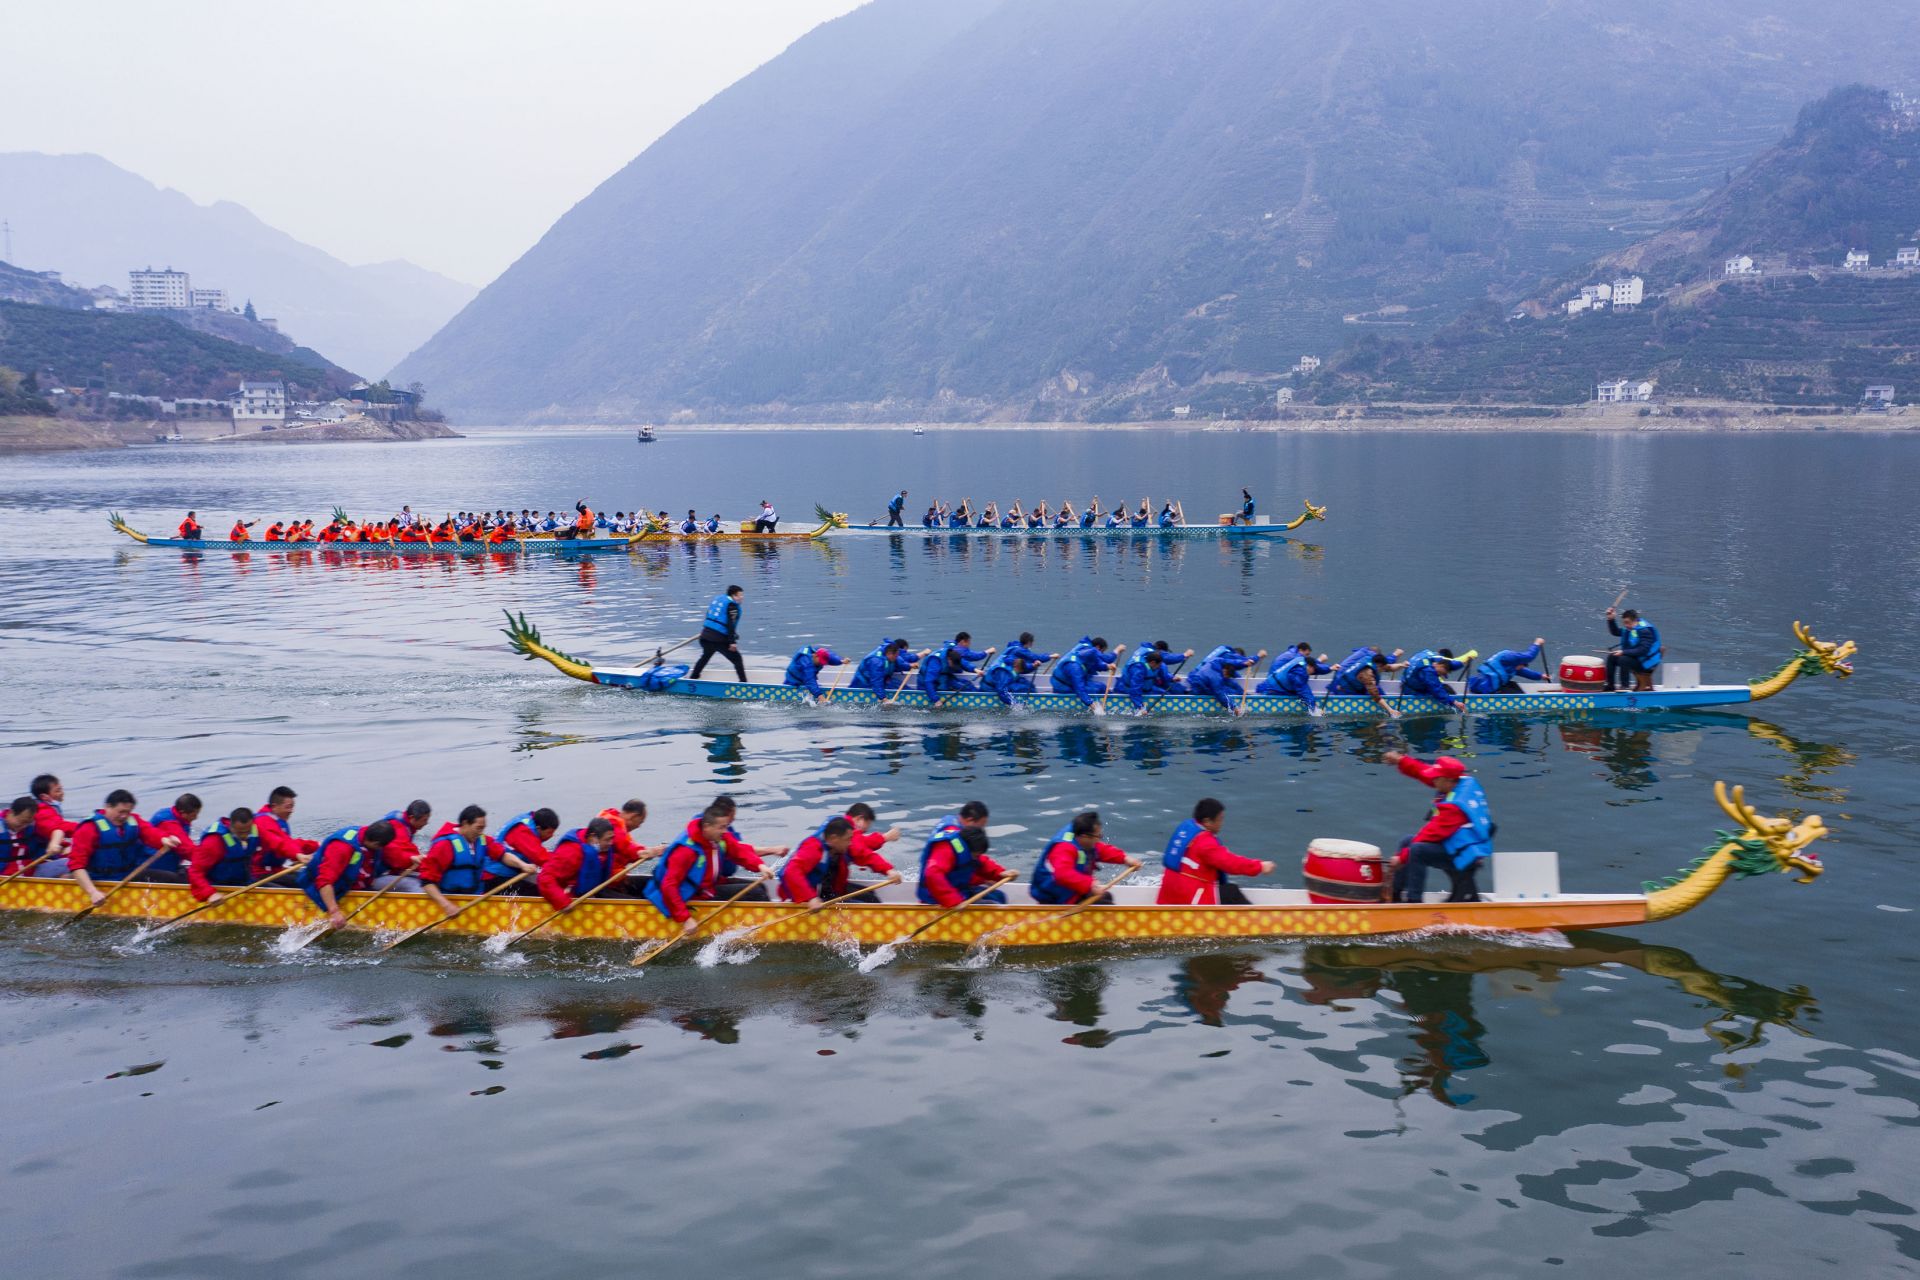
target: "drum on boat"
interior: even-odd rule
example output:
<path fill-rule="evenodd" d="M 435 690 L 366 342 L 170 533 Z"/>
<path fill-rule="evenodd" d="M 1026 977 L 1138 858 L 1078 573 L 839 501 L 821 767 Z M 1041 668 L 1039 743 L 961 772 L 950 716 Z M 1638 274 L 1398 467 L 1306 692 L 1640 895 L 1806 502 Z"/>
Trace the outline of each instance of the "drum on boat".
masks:
<path fill-rule="evenodd" d="M 1569 690 L 1594 691 L 1603 689 L 1605 684 L 1605 664 L 1602 658 L 1582 655 L 1563 656 L 1559 666 L 1559 680 L 1562 687 Z"/>
<path fill-rule="evenodd" d="M 1318 904 L 1379 903 L 1389 900 L 1390 882 L 1381 850 L 1374 845 L 1350 840 L 1321 838 L 1311 841 L 1303 861 L 1303 875 L 1310 902 Z"/>

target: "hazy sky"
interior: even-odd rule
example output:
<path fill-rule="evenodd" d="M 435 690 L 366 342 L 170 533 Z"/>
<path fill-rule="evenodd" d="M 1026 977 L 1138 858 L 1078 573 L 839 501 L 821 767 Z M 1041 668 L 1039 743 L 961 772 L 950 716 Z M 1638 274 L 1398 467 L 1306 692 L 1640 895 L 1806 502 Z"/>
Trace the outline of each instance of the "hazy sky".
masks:
<path fill-rule="evenodd" d="M 403 258 L 482 285 L 528 248 L 558 216 L 689 112 L 820 23 L 859 6 L 858 0 L 16 0 L 0 25 L 9 52 L 0 82 L 0 151 L 91 152 L 204 203 L 230 198 L 270 224 L 352 263 Z"/>

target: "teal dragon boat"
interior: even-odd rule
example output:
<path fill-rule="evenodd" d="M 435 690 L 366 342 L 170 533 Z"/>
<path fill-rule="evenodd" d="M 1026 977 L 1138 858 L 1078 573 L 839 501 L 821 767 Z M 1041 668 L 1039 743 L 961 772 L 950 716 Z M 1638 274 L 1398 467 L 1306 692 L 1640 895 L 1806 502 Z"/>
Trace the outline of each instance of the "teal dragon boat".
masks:
<path fill-rule="evenodd" d="M 1046 691 L 1010 694 L 1010 705 L 990 690 L 949 691 L 932 698 L 912 684 L 884 697 L 865 690 L 829 689 L 822 700 L 813 698 L 806 690 L 777 683 L 686 678 L 684 668 L 663 666 L 603 667 L 548 645 L 526 617 L 509 614 L 505 633 L 512 649 L 530 660 L 543 661 L 570 678 L 605 687 L 632 690 L 659 696 L 724 702 L 817 705 L 824 701 L 836 707 L 982 715 L 1006 714 L 1017 711 L 1078 716 L 1103 713 L 1136 714 L 1126 695 L 1108 694 L 1087 707 L 1077 696 Z M 1768 677 L 1742 684 L 1660 684 L 1652 690 L 1611 692 L 1567 688 L 1551 683 L 1521 682 L 1514 693 L 1466 694 L 1461 682 L 1449 682 L 1469 713 L 1547 715 L 1601 711 L 1694 710 L 1750 703 L 1778 694 L 1802 676 L 1826 673 L 1843 679 L 1851 675 L 1855 644 L 1820 641 L 1798 621 L 1793 630 L 1803 647 Z M 1197 694 L 1148 695 L 1138 713 L 1156 718 L 1233 715 L 1212 696 Z M 1366 695 L 1325 695 L 1326 679 L 1314 681 L 1320 715 L 1333 720 L 1378 720 L 1384 712 Z M 1236 700 L 1247 717 L 1304 719 L 1313 714 L 1299 696 L 1250 694 Z M 1417 695 L 1400 696 L 1396 680 L 1382 687 L 1392 714 L 1416 716 L 1456 714 L 1435 699 Z"/>

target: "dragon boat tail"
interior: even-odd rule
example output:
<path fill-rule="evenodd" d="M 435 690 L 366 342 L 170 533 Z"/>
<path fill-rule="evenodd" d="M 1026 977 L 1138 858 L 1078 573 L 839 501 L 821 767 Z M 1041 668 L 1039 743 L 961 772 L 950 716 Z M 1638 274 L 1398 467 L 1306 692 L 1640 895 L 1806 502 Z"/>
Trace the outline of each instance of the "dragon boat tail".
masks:
<path fill-rule="evenodd" d="M 1798 620 L 1792 630 L 1802 647 L 1769 676 L 1742 684 L 1705 684 L 1684 680 L 1647 691 L 1608 692 L 1543 683 L 1519 682 L 1516 693 L 1468 694 L 1460 681 L 1450 683 L 1471 714 L 1564 714 L 1603 711 L 1695 710 L 1752 703 L 1778 694 L 1803 677 L 1824 673 L 1843 679 L 1852 675 L 1856 644 L 1821 641 Z M 777 683 L 686 678 L 683 667 L 602 667 L 586 657 L 568 654 L 545 642 L 538 628 L 522 615 L 508 614 L 504 632 L 512 649 L 530 660 L 544 661 L 566 676 L 601 686 L 713 701 L 817 705 L 806 690 Z M 1125 695 L 1108 694 L 1087 707 L 1076 695 L 1055 692 L 1013 693 L 1007 701 L 988 689 L 950 691 L 931 696 L 911 684 L 885 697 L 867 690 L 828 689 L 824 701 L 843 707 L 971 714 L 1003 714 L 1014 709 L 1053 714 L 1134 713 Z M 1162 694 L 1147 696 L 1138 714 L 1155 717 L 1229 715 L 1228 709 L 1209 695 Z M 1317 704 L 1325 718 L 1346 720 L 1379 719 L 1383 713 L 1369 696 L 1324 693 L 1324 679 L 1316 681 Z M 1298 696 L 1251 693 L 1237 700 L 1249 718 L 1306 719 L 1312 712 Z M 1456 714 L 1432 697 L 1399 694 L 1397 681 L 1383 686 L 1389 705 L 1405 716 Z"/>
<path fill-rule="evenodd" d="M 1829 834 L 1818 814 L 1795 819 L 1762 815 L 1746 802 L 1742 789 L 1716 782 L 1715 800 L 1732 821 L 1694 862 L 1666 881 L 1647 883 L 1638 893 L 1565 893 L 1558 891 L 1558 859 L 1552 854 L 1495 854 L 1492 889 L 1480 902 L 1364 903 L 1314 901 L 1306 890 L 1248 886 L 1248 906 L 1160 906 L 1152 886 L 1116 887 L 1113 904 L 1081 907 L 1036 905 L 1023 888 L 1009 887 L 1009 905 L 956 912 L 933 924 L 940 908 L 918 904 L 912 884 L 886 886 L 873 904 L 846 903 L 815 913 L 795 904 L 742 902 L 728 910 L 730 927 L 763 926 L 756 938 L 770 943 L 883 945 L 931 922 L 922 939 L 932 943 L 1034 947 L 1145 941 L 1378 936 L 1435 928 L 1529 931 L 1618 928 L 1665 920 L 1697 907 L 1727 882 L 1779 871 L 1809 884 L 1824 868 L 1812 844 Z M 592 900 L 554 921 L 551 934 L 574 938 L 643 942 L 671 937 L 677 928 L 645 900 Z M 195 916 L 193 922 L 281 929 L 319 924 L 319 911 L 300 891 L 274 886 L 234 895 Z M 551 913 L 542 899 L 497 896 L 483 901 L 454 896 L 455 907 L 475 904 L 435 932 L 487 936 L 530 929 Z M 342 906 L 348 913 L 365 904 L 348 929 L 382 933 L 416 929 L 444 919 L 426 895 L 390 892 L 369 903 L 370 893 L 350 894 Z M 0 882 L 0 909 L 68 915 L 87 907 L 84 891 L 70 879 L 25 877 Z M 167 920 L 197 906 L 185 885 L 135 883 L 112 895 L 96 917 Z M 1503 888 L 1503 857 L 1526 868 L 1512 889 Z M 1554 859 L 1550 887 L 1543 890 L 1537 864 Z M 723 904 L 709 901 L 693 907 L 701 919 L 713 915 Z"/>

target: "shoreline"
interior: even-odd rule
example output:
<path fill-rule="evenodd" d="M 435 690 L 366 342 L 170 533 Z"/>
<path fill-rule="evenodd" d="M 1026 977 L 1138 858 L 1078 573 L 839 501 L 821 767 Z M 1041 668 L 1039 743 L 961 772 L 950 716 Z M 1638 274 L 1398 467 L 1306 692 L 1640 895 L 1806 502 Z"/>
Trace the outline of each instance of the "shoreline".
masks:
<path fill-rule="evenodd" d="M 239 435 L 188 438 L 171 442 L 158 440 L 165 426 L 152 420 L 107 422 L 45 417 L 0 417 L 0 455 L 113 450 L 168 444 L 181 447 L 208 445 L 261 445 L 315 443 L 402 443 L 461 438 L 460 433 L 440 423 L 411 422 L 383 423 L 362 416 L 337 423 L 312 424 Z"/>

